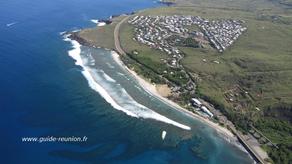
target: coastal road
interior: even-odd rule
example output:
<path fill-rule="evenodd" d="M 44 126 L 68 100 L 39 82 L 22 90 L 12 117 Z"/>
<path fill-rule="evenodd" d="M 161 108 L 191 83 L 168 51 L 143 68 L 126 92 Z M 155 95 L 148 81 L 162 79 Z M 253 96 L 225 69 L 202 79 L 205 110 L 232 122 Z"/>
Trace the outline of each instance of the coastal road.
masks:
<path fill-rule="evenodd" d="M 257 163 L 259 163 L 263 164 L 268 163 L 263 159 L 262 159 L 260 155 L 256 152 L 258 151 L 255 151 L 251 145 L 246 141 L 241 133 L 234 129 L 232 129 L 232 130 L 237 137 L 239 141 L 245 148 Z"/>
<path fill-rule="evenodd" d="M 127 16 L 124 18 L 118 23 L 117 24 L 115 27 L 114 32 L 114 36 L 115 48 L 117 52 L 121 55 L 125 55 L 126 54 L 122 48 L 121 47 L 120 41 L 119 38 L 119 32 L 121 24 L 126 21 L 129 17 L 130 16 Z"/>
<path fill-rule="evenodd" d="M 234 127 L 234 130 L 232 127 L 232 130 L 235 134 L 239 140 L 252 156 L 255 159 L 257 163 L 266 163 L 258 154 L 245 140 L 243 136 L 239 133 L 237 131 Z M 119 32 L 121 24 L 126 21 L 129 17 L 130 16 L 127 16 L 121 20 L 115 27 L 114 32 L 114 36 L 115 48 L 117 52 L 121 55 L 126 55 L 125 51 L 122 48 L 120 44 L 119 36 Z"/>
<path fill-rule="evenodd" d="M 116 24 L 114 31 L 114 35 L 115 49 L 118 53 L 118 54 L 122 55 L 126 55 L 126 52 L 122 49 L 119 38 L 119 33 L 121 24 L 125 22 L 130 16 L 126 16 L 126 17 L 122 19 L 119 23 Z M 168 79 L 165 78 L 160 75 L 157 75 L 164 79 L 167 83 L 170 83 Z"/>

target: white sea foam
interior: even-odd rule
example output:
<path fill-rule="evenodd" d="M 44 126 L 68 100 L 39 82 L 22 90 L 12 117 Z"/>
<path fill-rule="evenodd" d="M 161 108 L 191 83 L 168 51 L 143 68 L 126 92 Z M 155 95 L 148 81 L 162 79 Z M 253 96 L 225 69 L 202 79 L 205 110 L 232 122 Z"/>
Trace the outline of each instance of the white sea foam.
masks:
<path fill-rule="evenodd" d="M 74 64 L 81 66 L 83 69 L 82 73 L 87 80 L 89 85 L 92 89 L 96 91 L 110 104 L 116 109 L 125 112 L 127 115 L 138 118 L 140 117 L 146 119 L 152 119 L 170 124 L 179 127 L 183 129 L 190 130 L 191 128 L 185 125 L 181 124 L 166 117 L 158 113 L 135 101 L 126 91 L 122 86 L 117 84 L 114 79 L 113 79 L 101 70 L 97 70 L 91 67 L 89 67 L 81 56 L 81 45 L 77 41 L 71 40 L 67 37 L 66 41 L 70 41 L 73 45 L 73 49 L 68 52 L 71 57 L 76 60 Z"/>
<path fill-rule="evenodd" d="M 107 62 L 106 63 L 106 64 L 108 67 L 114 69 L 112 68 L 116 68 L 114 66 Z"/>
<path fill-rule="evenodd" d="M 91 19 L 90 21 L 94 23 L 98 26 L 105 26 L 107 24 L 104 22 L 99 22 L 99 20 L 97 19 Z"/>
<path fill-rule="evenodd" d="M 68 31 L 63 31 L 58 33 L 61 35 L 62 36 Z"/>
<path fill-rule="evenodd" d="M 95 60 L 90 53 L 86 55 L 88 56 L 85 58 L 83 58 L 83 61 L 85 65 L 89 65 L 94 66 L 95 64 Z"/>
<path fill-rule="evenodd" d="M 14 25 L 18 23 L 19 22 L 14 22 L 6 24 L 7 27 L 13 26 Z"/>
<path fill-rule="evenodd" d="M 105 73 L 103 73 L 104 78 L 108 81 L 111 82 L 115 83 L 113 82 L 117 82 Z"/>
<path fill-rule="evenodd" d="M 126 110 L 116 103 L 112 98 L 107 92 L 104 88 L 97 83 L 95 81 L 91 75 L 90 72 L 89 68 L 84 65 L 82 61 L 82 59 L 80 55 L 81 51 L 81 45 L 76 41 L 68 38 L 65 40 L 70 40 L 72 44 L 74 49 L 73 49 L 68 52 L 70 57 L 71 56 L 74 60 L 75 58 L 75 64 L 81 66 L 82 66 L 83 70 L 82 73 L 87 80 L 89 85 L 92 89 L 96 91 L 109 103 L 116 109 L 120 110 L 133 117 L 137 117 L 137 115 L 131 112 Z"/>
<path fill-rule="evenodd" d="M 62 34 L 63 38 L 64 41 L 71 42 L 71 39 L 69 37 L 72 35 L 70 34 L 64 34 L 66 33 Z M 61 36 L 61 33 L 60 34 Z"/>
<path fill-rule="evenodd" d="M 81 31 L 81 29 L 76 29 L 72 31 L 73 33 Z"/>
<path fill-rule="evenodd" d="M 98 19 L 91 19 L 90 21 L 96 24 L 99 23 Z"/>
<path fill-rule="evenodd" d="M 124 74 L 120 72 L 117 72 L 117 74 L 121 75 L 119 76 L 124 76 Z"/>
<path fill-rule="evenodd" d="M 141 89 L 139 86 L 135 85 L 134 87 L 138 89 L 138 90 L 142 90 Z"/>

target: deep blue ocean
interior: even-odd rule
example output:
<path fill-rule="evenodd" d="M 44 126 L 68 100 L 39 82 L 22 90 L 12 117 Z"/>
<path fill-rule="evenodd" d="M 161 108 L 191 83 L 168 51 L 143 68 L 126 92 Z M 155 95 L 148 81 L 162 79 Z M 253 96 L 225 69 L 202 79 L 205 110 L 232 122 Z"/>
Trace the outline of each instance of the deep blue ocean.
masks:
<path fill-rule="evenodd" d="M 90 19 L 104 19 L 114 15 L 133 12 L 142 9 L 161 6 L 152 0 L 42 0 L 0 0 L 0 101 L 0 163 L 4 164 L 17 163 L 43 163 L 142 163 L 251 163 L 249 156 L 237 146 L 228 142 L 211 128 L 199 121 L 168 106 L 144 91 L 131 76 L 114 61 L 109 51 L 82 47 L 80 55 L 98 84 L 113 98 L 122 106 L 134 112 L 136 118 L 114 107 L 101 93 L 97 91 L 84 75 L 84 68 L 75 64 L 75 60 L 69 56 L 68 52 L 74 50 L 70 41 L 65 41 L 59 32 L 70 31 L 95 26 Z M 23 137 L 48 137 L 46 136 L 63 137 L 87 137 L 86 142 L 22 142 Z M 174 125 L 171 121 L 191 127 L 191 130 L 186 130 Z M 165 139 L 160 138 L 163 130 L 167 132 Z"/>

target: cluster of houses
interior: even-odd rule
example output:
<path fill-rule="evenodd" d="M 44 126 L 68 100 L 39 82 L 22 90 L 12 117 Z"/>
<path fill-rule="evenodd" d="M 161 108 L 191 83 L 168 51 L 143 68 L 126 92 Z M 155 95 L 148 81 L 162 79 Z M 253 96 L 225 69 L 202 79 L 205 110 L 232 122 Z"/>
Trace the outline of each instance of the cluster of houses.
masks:
<path fill-rule="evenodd" d="M 206 114 L 208 114 L 206 115 L 212 118 L 213 116 L 212 112 L 210 112 L 210 110 L 205 106 L 197 99 L 196 98 L 192 98 L 191 101 L 192 105 L 197 108 L 199 109 Z"/>
<path fill-rule="evenodd" d="M 235 40 L 237 40 L 242 33 L 248 29 L 242 25 L 245 21 L 237 20 L 225 20 L 209 21 L 205 20 L 202 24 L 199 25 L 202 30 L 204 33 L 209 39 L 209 40 L 213 45 L 219 52 L 223 52 L 227 48 L 233 44 Z"/>
<path fill-rule="evenodd" d="M 234 42 L 247 28 L 241 25 L 245 22 L 238 20 L 228 20 L 210 21 L 199 16 L 180 16 L 176 15 L 170 16 L 139 16 L 137 15 L 129 20 L 128 23 L 135 26 L 135 36 L 133 39 L 152 48 L 158 49 L 172 56 L 171 65 L 176 66 L 178 60 L 181 58 L 182 54 L 178 48 L 174 45 L 169 42 L 168 38 L 175 35 L 178 41 L 181 38 L 200 37 L 207 38 L 212 45 L 220 52 L 222 52 Z M 192 31 L 187 28 L 193 25 L 200 27 L 201 31 Z"/>
<path fill-rule="evenodd" d="M 239 20 L 222 20 L 210 21 L 199 16 L 180 16 L 176 15 L 170 16 L 149 16 L 137 15 L 128 20 L 128 23 L 134 26 L 135 33 L 134 40 L 140 43 L 147 45 L 152 48 L 157 49 L 168 54 L 169 58 L 165 61 L 169 66 L 178 68 L 180 67 L 179 62 L 183 57 L 183 53 L 177 47 L 185 46 L 182 41 L 187 41 L 189 47 L 189 43 L 194 44 L 199 43 L 199 47 L 205 47 L 203 45 L 207 44 L 212 46 L 220 52 L 222 52 L 232 45 L 235 41 L 247 28 L 242 25 L 246 22 Z M 211 118 L 214 116 L 208 107 L 195 98 L 191 98 L 192 105 L 202 114 Z M 186 85 L 184 91 L 188 92 L 194 90 L 195 83 L 191 80 Z M 179 93 L 183 92 L 181 86 L 173 85 L 172 92 L 175 93 Z"/>
<path fill-rule="evenodd" d="M 157 49 L 166 53 L 171 56 L 168 63 L 171 67 L 179 67 L 178 62 L 182 57 L 182 54 L 179 49 L 169 43 L 167 38 L 174 35 L 183 36 L 187 35 L 188 29 L 184 26 L 188 24 L 191 25 L 192 23 L 191 17 L 173 16 L 136 16 L 131 19 L 127 22 L 135 26 L 135 37 L 133 39 L 143 44 L 145 44 L 153 48 Z"/>

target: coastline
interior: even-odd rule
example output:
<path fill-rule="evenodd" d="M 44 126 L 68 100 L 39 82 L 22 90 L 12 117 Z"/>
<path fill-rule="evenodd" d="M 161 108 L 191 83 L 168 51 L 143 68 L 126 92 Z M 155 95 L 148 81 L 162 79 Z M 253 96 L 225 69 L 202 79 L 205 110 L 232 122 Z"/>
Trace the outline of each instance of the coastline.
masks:
<path fill-rule="evenodd" d="M 227 128 L 223 127 L 218 124 L 211 121 L 210 120 L 199 115 L 187 110 L 176 103 L 168 99 L 159 93 L 156 86 L 147 81 L 141 77 L 134 71 L 127 67 L 120 58 L 120 56 L 116 50 L 110 50 L 114 60 L 117 63 L 134 77 L 143 89 L 150 94 L 154 96 L 165 103 L 171 106 L 175 109 L 188 115 L 206 124 L 211 127 L 218 133 L 224 136 L 224 138 L 228 140 L 229 141 L 238 141 L 237 137 L 229 130 Z M 102 47 L 97 47 L 78 35 L 77 33 L 73 32 L 74 33 L 70 33 L 69 37 L 71 40 L 75 40 L 81 44 L 82 45 L 91 47 L 96 48 L 100 48 Z M 104 48 L 108 51 L 109 49 Z"/>
<path fill-rule="evenodd" d="M 115 62 L 118 64 L 128 72 L 130 73 L 135 80 L 137 80 L 138 84 L 147 92 L 151 95 L 157 98 L 161 101 L 172 107 L 176 110 L 185 114 L 193 118 L 194 119 L 198 120 L 204 124 L 205 124 L 213 129 L 218 135 L 220 137 L 226 141 L 240 149 L 242 151 L 248 154 L 248 155 L 253 161 L 254 159 L 249 153 L 246 149 L 239 141 L 236 135 L 234 135 L 231 131 L 226 128 L 221 126 L 218 124 L 213 122 L 208 119 L 203 117 L 188 110 L 182 107 L 178 104 L 162 96 L 158 91 L 156 85 L 152 84 L 141 77 L 134 71 L 127 67 L 120 58 L 120 56 L 116 51 L 112 50 L 111 49 L 111 54 Z"/>
<path fill-rule="evenodd" d="M 254 162 L 254 159 L 246 149 L 239 141 L 239 140 L 236 135 L 226 128 L 219 125 L 219 124 L 215 123 L 210 120 L 192 112 L 182 107 L 178 104 L 170 100 L 165 97 L 160 93 L 158 88 L 156 84 L 152 84 L 139 75 L 134 71 L 124 64 L 120 57 L 122 55 L 120 55 L 114 50 L 112 50 L 103 48 L 101 48 L 111 52 L 112 58 L 112 59 L 126 71 L 130 74 L 146 92 L 158 99 L 164 103 L 170 106 L 176 110 L 183 113 L 185 115 L 197 120 L 213 129 L 216 134 L 219 138 L 224 140 L 247 154 L 248 154 L 249 158 L 253 160 Z M 192 128 L 185 125 L 181 125 L 184 126 L 183 129 L 188 130 Z M 72 39 L 74 38 L 70 38 L 70 34 L 69 33 L 68 39 L 78 42 L 79 41 Z M 98 48 L 94 46 L 93 48 Z M 183 127 L 179 126 L 177 126 L 181 128 Z M 176 126 L 178 125 L 172 124 Z M 97 47 L 100 48 L 102 47 Z"/>
<path fill-rule="evenodd" d="M 193 118 L 197 119 L 213 128 L 217 132 L 225 137 L 230 141 L 237 141 L 237 139 L 235 135 L 230 131 L 224 127 L 220 126 L 220 125 L 213 122 L 203 117 L 191 112 L 186 109 L 182 107 L 176 103 L 166 98 L 159 94 L 155 85 L 152 84 L 141 77 L 135 72 L 129 68 L 121 61 L 120 56 L 116 51 L 111 51 L 113 58 L 119 65 L 127 70 L 137 81 L 144 90 L 157 98 L 167 104 L 171 106 L 175 109 L 188 115 L 193 117 Z"/>
<path fill-rule="evenodd" d="M 65 35 L 63 40 L 66 41 L 71 42 L 73 49 L 69 51 L 68 50 L 68 55 L 74 59 L 75 60 L 75 64 L 82 67 L 83 68 L 82 73 L 85 78 L 88 82 L 89 87 L 100 94 L 112 107 L 123 112 L 132 117 L 139 118 L 152 119 L 172 125 L 185 130 L 191 130 L 191 127 L 188 126 L 175 121 L 152 110 L 136 102 L 127 92 L 122 90 L 123 89 L 118 89 L 119 92 L 114 94 L 120 94 L 122 91 L 122 96 L 127 100 L 126 104 L 132 104 L 134 108 L 140 108 L 143 110 L 133 110 L 133 108 L 129 108 L 118 103 L 120 101 L 115 99 L 114 99 L 111 94 L 106 90 L 110 88 L 105 89 L 95 78 L 96 77 L 94 72 L 88 65 L 84 63 L 80 54 L 81 54 L 81 48 L 82 44 L 75 40 L 71 39 L 69 35 L 72 35 L 70 34 L 66 35 Z M 109 81 L 115 81 L 106 74 L 102 74 L 107 78 L 103 79 Z M 110 92 L 114 92 L 113 90 Z M 125 67 L 120 67 L 123 68 Z"/>
<path fill-rule="evenodd" d="M 118 64 L 133 76 L 144 90 L 150 94 L 155 97 L 172 107 L 176 110 L 185 114 L 195 119 L 196 119 L 210 127 L 217 133 L 219 137 L 230 143 L 249 155 L 251 159 L 255 160 L 255 158 L 251 155 L 254 155 L 254 153 L 249 153 L 249 147 L 248 149 L 244 147 L 244 145 L 239 141 L 242 140 L 238 138 L 237 134 L 232 133 L 230 130 L 225 127 L 223 127 L 217 123 L 215 123 L 210 120 L 188 110 L 182 107 L 176 103 L 166 98 L 165 95 L 159 93 L 158 87 L 156 85 L 152 84 L 138 75 L 137 73 L 126 66 L 120 58 L 120 56 L 125 55 L 127 54 L 124 51 L 120 46 L 119 39 L 119 28 L 122 23 L 128 18 L 124 17 L 123 19 L 116 23 L 116 24 L 113 31 L 114 31 L 114 43 L 115 47 L 110 49 L 103 47 L 98 46 L 100 45 L 95 45 L 89 42 L 85 39 L 81 37 L 79 38 L 77 33 L 76 37 L 74 37 L 70 39 L 76 40 L 77 38 L 78 43 L 80 38 L 82 43 L 84 40 L 86 44 L 80 43 L 85 46 L 89 46 L 95 48 L 103 48 L 107 50 L 110 50 L 113 58 L 116 62 Z M 257 153 L 262 154 L 263 151 L 259 152 L 257 150 Z"/>
<path fill-rule="evenodd" d="M 150 94 L 154 96 L 165 103 L 173 107 L 174 109 L 189 115 L 198 120 L 206 124 L 211 127 L 216 131 L 219 136 L 220 134 L 222 138 L 236 146 L 248 154 L 249 154 L 250 158 L 254 160 L 254 162 L 265 163 L 263 159 L 268 159 L 268 157 L 267 153 L 258 146 L 256 145 L 259 149 L 255 150 L 253 143 L 248 143 L 242 136 L 242 134 L 235 129 L 231 128 L 231 130 L 228 129 L 219 125 L 219 124 L 215 123 L 210 120 L 192 112 L 185 109 L 176 103 L 166 98 L 164 94 L 159 94 L 159 89 L 157 89 L 156 85 L 153 85 L 146 80 L 137 75 L 137 73 L 130 69 L 120 60 L 119 56 L 125 55 L 127 54 L 123 49 L 121 46 L 119 36 L 119 29 L 121 25 L 127 18 L 128 17 L 126 17 L 116 24 L 114 31 L 114 33 L 115 51 L 112 53 L 114 57 L 113 58 L 118 62 L 116 63 L 122 64 L 121 66 L 125 68 L 129 73 L 133 75 L 143 89 Z"/>

